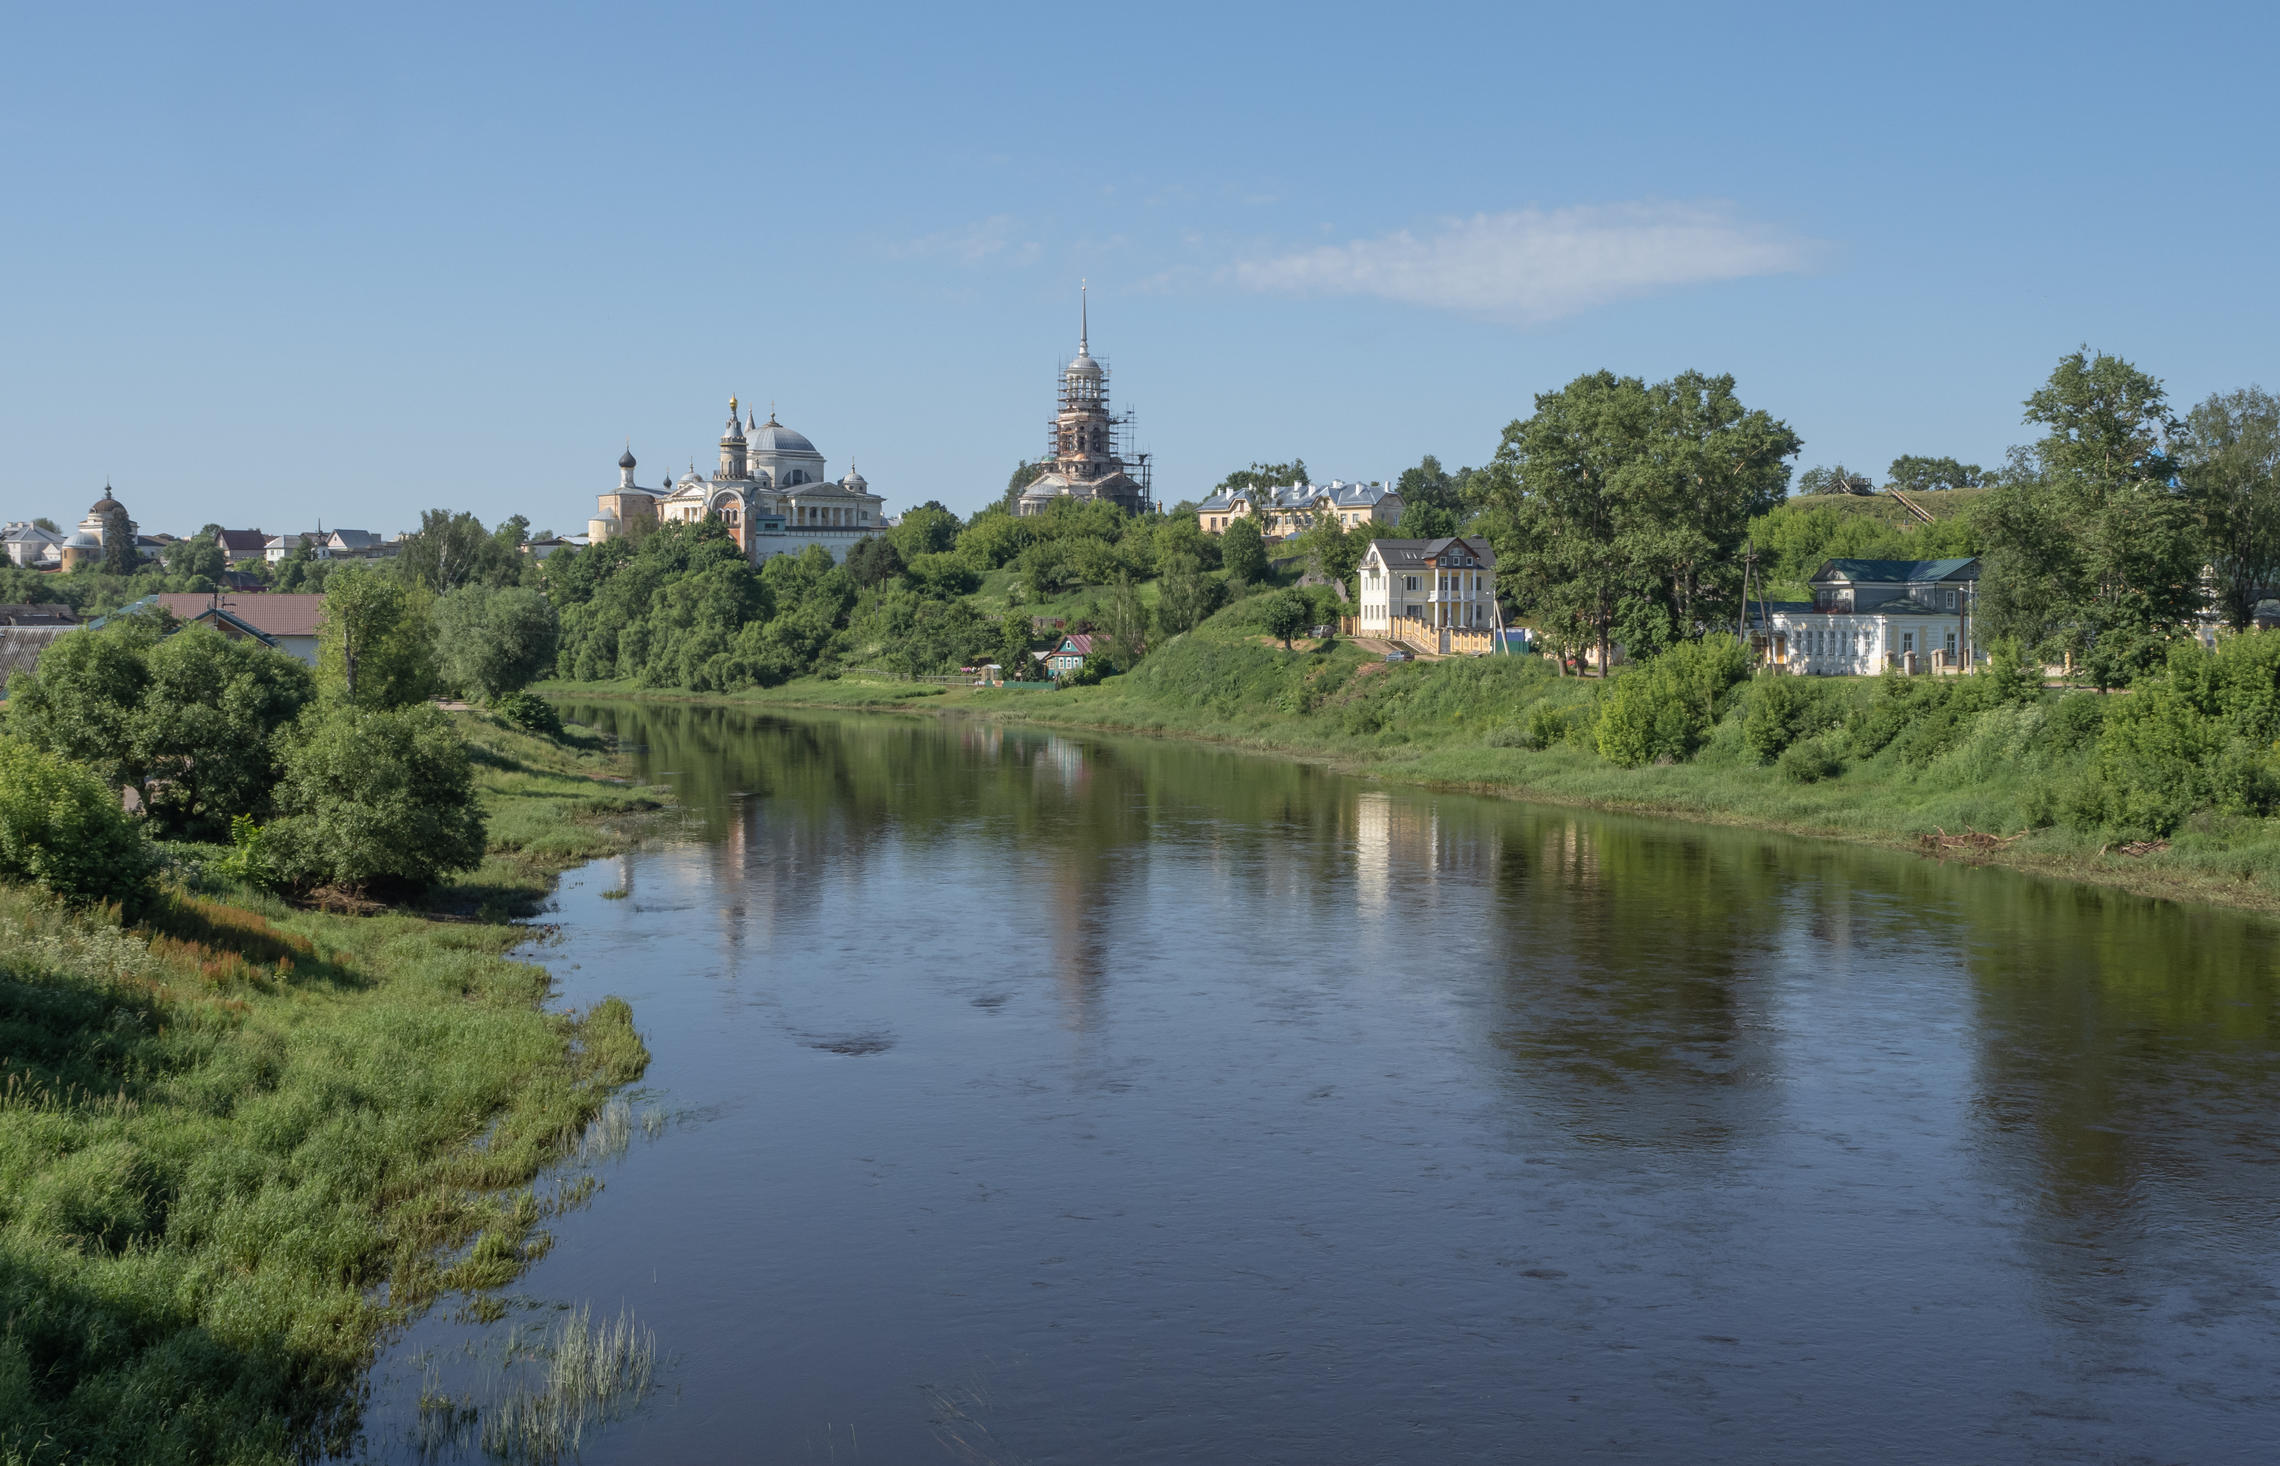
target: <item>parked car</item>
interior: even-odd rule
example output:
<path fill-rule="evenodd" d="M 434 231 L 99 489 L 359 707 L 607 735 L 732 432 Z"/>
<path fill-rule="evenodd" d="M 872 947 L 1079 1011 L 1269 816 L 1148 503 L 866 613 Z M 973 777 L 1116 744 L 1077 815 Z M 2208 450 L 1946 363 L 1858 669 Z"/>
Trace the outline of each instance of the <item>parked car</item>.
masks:
<path fill-rule="evenodd" d="M 1385 653 L 1384 661 L 1388 663 L 1406 662 L 1412 659 L 1411 653 L 1403 650 L 1396 649 Z"/>

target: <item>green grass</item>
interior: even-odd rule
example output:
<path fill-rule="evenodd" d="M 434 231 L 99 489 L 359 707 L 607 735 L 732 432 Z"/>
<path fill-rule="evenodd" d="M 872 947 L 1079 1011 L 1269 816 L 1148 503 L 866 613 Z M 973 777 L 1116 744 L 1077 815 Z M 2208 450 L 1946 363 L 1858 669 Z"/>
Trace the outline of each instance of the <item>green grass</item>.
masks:
<path fill-rule="evenodd" d="M 611 998 L 578 1015 L 546 1012 L 547 975 L 504 955 L 528 934 L 500 921 L 302 911 L 261 895 L 172 890 L 151 921 L 130 931 L 102 913 L 68 912 L 22 888 L 0 887 L 0 1459 L 9 1462 L 285 1462 L 348 1442 L 359 1384 L 378 1334 L 446 1291 L 498 1289 L 547 1248 L 546 1219 L 563 1200 L 533 1183 L 648 1060 L 626 1004 Z M 650 796 L 621 784 L 601 748 L 547 744 L 472 715 L 464 718 L 497 837 L 484 869 L 438 896 L 440 911 L 527 909 L 559 866 L 616 846 Z"/>

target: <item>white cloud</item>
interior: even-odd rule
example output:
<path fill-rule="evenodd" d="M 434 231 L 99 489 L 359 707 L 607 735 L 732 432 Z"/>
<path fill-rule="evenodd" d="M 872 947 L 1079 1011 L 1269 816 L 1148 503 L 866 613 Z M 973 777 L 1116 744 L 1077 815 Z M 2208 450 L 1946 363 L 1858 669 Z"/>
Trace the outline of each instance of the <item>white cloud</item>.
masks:
<path fill-rule="evenodd" d="M 1041 247 L 1034 242 L 1016 242 L 1020 222 L 1011 215 L 1000 214 L 959 229 L 937 233 L 888 246 L 893 258 L 948 258 L 966 266 L 978 265 L 1008 252 L 1018 263 L 1033 263 Z"/>
<path fill-rule="evenodd" d="M 1811 264 L 1818 244 L 1740 218 L 1725 204 L 1635 203 L 1476 214 L 1421 237 L 1409 231 L 1239 263 L 1228 272 L 1237 285 L 1255 291 L 1318 295 L 1364 295 L 1526 324 L 1569 316 L 1605 303 L 1687 285 L 1792 272 Z"/>

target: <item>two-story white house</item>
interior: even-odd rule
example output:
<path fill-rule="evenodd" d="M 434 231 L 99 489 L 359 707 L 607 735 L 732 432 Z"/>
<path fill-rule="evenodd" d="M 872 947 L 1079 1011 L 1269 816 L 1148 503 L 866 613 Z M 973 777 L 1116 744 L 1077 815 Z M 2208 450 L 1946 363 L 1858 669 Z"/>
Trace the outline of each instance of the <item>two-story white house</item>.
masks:
<path fill-rule="evenodd" d="M 1441 630 L 1479 633 L 1484 639 L 1502 628 L 1495 594 L 1495 555 L 1485 538 L 1456 536 L 1427 540 L 1375 539 L 1364 553 L 1357 572 L 1353 635 L 1446 640 L 1429 634 Z"/>
<path fill-rule="evenodd" d="M 1974 645 L 1978 559 L 1955 558 L 1930 561 L 1829 559 L 1810 577 L 1811 602 L 1752 602 L 1748 613 L 1765 661 L 1797 673 L 1817 675 L 1868 675 L 1892 666 L 1911 671 L 1968 670 L 1984 653 Z"/>

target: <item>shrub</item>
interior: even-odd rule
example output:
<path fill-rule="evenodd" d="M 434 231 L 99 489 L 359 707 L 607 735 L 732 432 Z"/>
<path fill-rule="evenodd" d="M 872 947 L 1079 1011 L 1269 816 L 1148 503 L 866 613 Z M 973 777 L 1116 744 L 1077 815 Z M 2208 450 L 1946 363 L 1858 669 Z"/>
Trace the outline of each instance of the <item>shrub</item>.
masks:
<path fill-rule="evenodd" d="M 1775 676 L 1753 684 L 1743 731 L 1744 742 L 1762 762 L 1772 762 L 1796 742 L 1825 730 L 1839 719 L 1836 698 L 1820 685 L 1800 676 Z"/>
<path fill-rule="evenodd" d="M 331 707 L 313 721 L 287 756 L 287 774 L 278 801 L 288 815 L 268 830 L 281 874 L 302 887 L 332 885 L 352 890 L 425 888 L 446 873 L 474 869 L 485 851 L 485 830 L 464 745 L 441 711 L 425 705 L 391 710 L 361 709 L 343 704 Z"/>
<path fill-rule="evenodd" d="M 1119 670 L 1112 655 L 1105 651 L 1095 651 L 1087 655 L 1079 667 L 1063 676 L 1062 685 L 1066 687 L 1097 685 Z"/>
<path fill-rule="evenodd" d="M 555 610 L 540 590 L 523 586 L 496 588 L 468 584 L 441 597 L 431 609 L 438 663 L 443 680 L 463 695 L 494 702 L 545 674 L 554 664 L 560 630 Z"/>
<path fill-rule="evenodd" d="M 552 738 L 559 738 L 564 728 L 558 711 L 547 699 L 526 691 L 517 691 L 505 694 L 493 703 L 491 710 L 504 721 L 525 731 Z"/>
<path fill-rule="evenodd" d="M 129 917 L 138 915 L 155 894 L 156 859 L 137 822 L 122 809 L 119 796 L 91 772 L 15 739 L 0 738 L 0 877 L 33 882 L 69 900 L 116 902 Z"/>
<path fill-rule="evenodd" d="M 226 878 L 257 889 L 267 889 L 279 885 L 279 872 L 269 853 L 266 833 L 249 816 L 241 814 L 233 817 L 231 825 L 231 848 L 212 864 L 212 870 Z"/>
<path fill-rule="evenodd" d="M 1835 777 L 1842 772 L 1842 762 L 1821 739 L 1794 742 L 1779 757 L 1777 766 L 1784 778 L 1797 783 L 1812 783 Z"/>
<path fill-rule="evenodd" d="M 1693 753 L 1719 715 L 1721 699 L 1749 673 L 1749 652 L 1737 639 L 1722 634 L 1677 646 L 1615 679 L 1601 709 L 1594 739 L 1603 757 L 1628 768 L 1658 761 L 1682 761 Z"/>

